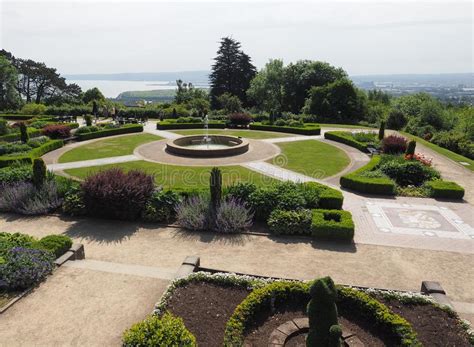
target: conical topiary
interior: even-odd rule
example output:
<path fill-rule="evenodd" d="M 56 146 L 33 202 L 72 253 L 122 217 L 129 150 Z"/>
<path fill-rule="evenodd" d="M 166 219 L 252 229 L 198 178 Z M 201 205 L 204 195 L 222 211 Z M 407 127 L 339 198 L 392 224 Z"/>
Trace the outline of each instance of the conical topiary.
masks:
<path fill-rule="evenodd" d="M 381 121 L 381 122 L 378 135 L 379 140 L 383 140 L 385 135 L 385 121 Z"/>
<path fill-rule="evenodd" d="M 416 142 L 415 140 L 411 140 L 408 144 L 405 154 L 413 156 L 415 152 L 416 146 Z"/>
<path fill-rule="evenodd" d="M 337 308 L 335 302 L 337 294 L 337 290 L 334 283 L 330 277 L 325 277 L 316 280 L 310 288 L 310 293 L 311 299 L 307 307 L 307 312 L 309 320 L 309 331 L 306 343 L 307 347 L 340 347 L 341 343 L 342 330 L 338 323 L 338 317 Z"/>
<path fill-rule="evenodd" d="M 29 140 L 29 135 L 28 133 L 26 124 L 23 122 L 22 121 L 19 125 L 20 129 L 20 139 L 22 143 L 27 143 Z"/>
<path fill-rule="evenodd" d="M 222 177 L 221 170 L 215 167 L 211 170 L 210 183 L 211 206 L 211 213 L 216 213 L 218 208 L 219 208 L 221 202 L 222 192 Z"/>
<path fill-rule="evenodd" d="M 38 187 L 42 186 L 46 179 L 47 172 L 45 163 L 44 163 L 43 159 L 39 158 L 35 158 L 33 161 L 33 165 L 32 169 L 33 173 L 32 179 L 33 183 L 36 187 Z"/>

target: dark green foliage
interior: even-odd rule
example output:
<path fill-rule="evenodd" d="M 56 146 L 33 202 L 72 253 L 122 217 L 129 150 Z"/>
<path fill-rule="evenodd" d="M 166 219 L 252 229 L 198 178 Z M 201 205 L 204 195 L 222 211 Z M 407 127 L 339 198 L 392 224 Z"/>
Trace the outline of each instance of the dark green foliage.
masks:
<path fill-rule="evenodd" d="M 383 140 L 385 136 L 385 121 L 381 121 L 381 122 L 378 135 L 379 140 Z"/>
<path fill-rule="evenodd" d="M 10 133 L 6 135 L 0 136 L 0 142 L 10 142 L 21 141 L 21 134 L 18 130 L 17 132 Z M 30 138 L 37 137 L 42 135 L 41 131 L 38 129 L 32 128 L 28 128 L 27 130 Z"/>
<path fill-rule="evenodd" d="M 142 217 L 145 221 L 154 222 L 163 222 L 167 223 L 173 220 L 175 216 L 175 208 L 181 201 L 180 195 L 175 192 L 171 191 L 164 191 L 160 190 L 154 192 L 151 198 L 147 203 L 144 211 Z"/>
<path fill-rule="evenodd" d="M 64 254 L 65 252 L 69 250 L 72 245 L 72 241 L 70 237 L 63 235 L 48 235 L 39 240 L 38 244 L 41 248 L 52 252 L 55 256 L 57 258 Z"/>
<path fill-rule="evenodd" d="M 97 88 L 93 88 L 89 89 L 84 93 L 82 97 L 82 101 L 86 104 L 87 104 L 92 101 L 98 101 L 100 102 L 105 101 L 105 98 L 101 91 Z"/>
<path fill-rule="evenodd" d="M 20 141 L 23 143 L 27 143 L 29 139 L 29 136 L 26 125 L 25 123 L 21 122 L 19 127 L 20 129 Z"/>
<path fill-rule="evenodd" d="M 45 181 L 47 177 L 47 173 L 46 166 L 42 158 L 36 158 L 34 159 L 33 160 L 33 167 L 32 165 L 33 174 L 32 181 L 35 186 L 38 187 L 42 186 Z"/>
<path fill-rule="evenodd" d="M 88 114 L 84 116 L 84 119 L 86 123 L 86 127 L 87 125 L 88 127 L 92 126 L 92 116 Z"/>
<path fill-rule="evenodd" d="M 365 94 L 357 89 L 350 80 L 344 78 L 320 87 L 312 87 L 309 92 L 305 105 L 303 109 L 303 113 L 317 115 L 324 118 L 329 118 L 333 120 L 342 122 L 347 121 L 352 122 L 361 120 L 365 118 L 367 113 L 367 102 Z"/>
<path fill-rule="evenodd" d="M 24 155 L 12 156 L 0 156 L 0 168 L 12 165 L 13 163 L 17 163 L 32 164 L 32 160 L 35 158 L 40 157 L 45 154 L 51 151 L 59 148 L 63 146 L 64 144 L 62 140 L 52 140 L 45 143 L 39 147 L 33 149 L 28 153 Z"/>
<path fill-rule="evenodd" d="M 321 130 L 319 124 L 310 124 L 306 123 L 303 127 L 279 126 L 275 125 L 266 125 L 259 123 L 254 122 L 249 125 L 249 129 L 254 130 L 272 131 L 276 132 L 291 133 L 305 135 L 319 135 Z"/>
<path fill-rule="evenodd" d="M 351 132 L 345 131 L 328 131 L 330 132 L 325 132 L 324 135 L 325 139 L 327 139 L 342 143 L 358 149 L 359 150 L 363 152 L 368 152 L 367 147 L 367 143 L 357 141 L 354 137 Z"/>
<path fill-rule="evenodd" d="M 247 104 L 246 92 L 249 87 L 251 81 L 256 73 L 256 68 L 251 62 L 251 58 L 240 49 L 241 45 L 238 41 L 230 37 L 221 38 L 220 46 L 213 64 L 211 73 L 209 77 L 210 83 L 210 94 L 212 107 L 217 109 L 218 105 L 217 97 L 225 93 L 237 96 L 243 103 L 245 107 Z"/>
<path fill-rule="evenodd" d="M 442 147 L 459 154 L 465 156 L 470 159 L 474 159 L 474 145 L 473 140 L 469 138 L 467 133 L 463 133 L 452 131 L 447 132 L 445 131 L 441 131 L 434 134 L 430 141 L 435 144 Z M 474 116 L 471 121 L 474 123 Z"/>
<path fill-rule="evenodd" d="M 8 155 L 15 154 L 20 155 L 31 150 L 31 148 L 28 144 L 24 143 L 7 143 L 3 144 L 0 144 L 0 155 Z"/>
<path fill-rule="evenodd" d="M 341 191 L 325 186 L 322 186 L 326 189 L 322 189 L 319 196 L 319 202 L 318 206 L 323 209 L 334 209 L 338 210 L 342 209 L 343 201 L 343 195 Z"/>
<path fill-rule="evenodd" d="M 353 222 L 351 213 L 349 211 L 337 210 L 322 210 L 316 209 L 311 211 L 313 214 L 312 219 L 311 232 L 313 237 L 331 240 L 352 241 L 355 227 Z"/>
<path fill-rule="evenodd" d="M 257 186 L 253 183 L 249 182 L 238 182 L 230 186 L 225 189 L 225 195 L 226 195 L 242 202 L 247 203 L 249 202 L 249 198 L 251 194 L 257 190 Z"/>
<path fill-rule="evenodd" d="M 164 120 L 166 121 L 158 122 L 157 125 L 157 129 L 159 130 L 176 129 L 203 129 L 204 124 L 202 121 L 198 123 L 193 122 L 191 123 L 184 123 L 172 122 L 169 120 Z M 224 129 L 225 127 L 225 123 L 223 122 L 210 121 L 208 125 L 209 130 L 210 129 Z"/>
<path fill-rule="evenodd" d="M 138 124 L 133 124 L 129 125 L 125 125 L 121 127 L 101 130 L 94 132 L 78 134 L 77 136 L 79 141 L 89 140 L 90 139 L 99 138 L 116 135 L 131 133 L 143 132 L 143 126 Z"/>
<path fill-rule="evenodd" d="M 210 179 L 210 206 L 211 216 L 218 212 L 217 211 L 221 203 L 222 197 L 222 174 L 220 168 L 215 167 L 211 170 Z"/>
<path fill-rule="evenodd" d="M 23 181 L 27 181 L 31 180 L 32 176 L 32 167 L 29 165 L 23 165 L 14 163 L 10 166 L 5 168 L 0 168 L 0 184 L 5 183 L 11 183 Z"/>
<path fill-rule="evenodd" d="M 94 100 L 92 103 L 92 113 L 95 117 L 97 115 L 98 111 L 98 105 L 96 101 Z"/>
<path fill-rule="evenodd" d="M 0 119 L 0 136 L 2 136 L 8 134 L 9 130 L 8 125 L 7 126 L 8 122 L 5 119 L 1 118 Z"/>
<path fill-rule="evenodd" d="M 150 316 L 143 321 L 135 324 L 123 334 L 123 347 L 152 347 L 156 346 L 195 347 L 197 346 L 196 339 L 186 328 L 182 319 L 174 316 L 167 312 L 161 317 L 154 315 Z"/>
<path fill-rule="evenodd" d="M 379 170 L 395 181 L 399 185 L 403 187 L 411 185 L 414 186 L 421 186 L 426 181 L 440 178 L 439 173 L 433 169 L 415 160 L 404 161 L 402 157 L 401 160 L 388 160 L 380 165 Z"/>
<path fill-rule="evenodd" d="M 273 210 L 270 215 L 267 222 L 271 232 L 277 234 L 302 235 L 311 235 L 311 230 L 312 214 L 310 210 L 302 209 L 297 210 Z"/>
<path fill-rule="evenodd" d="M 390 179 L 386 177 L 365 177 L 364 174 L 375 170 L 380 164 L 381 157 L 377 155 L 374 155 L 368 164 L 349 174 L 345 175 L 340 178 L 340 182 L 341 186 L 361 193 L 383 195 L 391 195 L 395 194 L 395 183 Z"/>
<path fill-rule="evenodd" d="M 311 286 L 309 291 L 311 298 L 307 307 L 307 311 L 309 322 L 309 330 L 306 342 L 307 347 L 313 347 L 317 346 L 326 347 L 340 347 L 340 337 L 343 333 L 338 325 L 338 316 L 336 304 L 337 291 L 333 280 L 329 277 L 325 277 L 316 280 Z"/>
<path fill-rule="evenodd" d="M 83 194 L 81 188 L 79 184 L 71 184 L 66 189 L 64 193 L 64 197 L 62 207 L 62 211 L 66 214 L 72 216 L 81 216 L 86 214 L 86 208 Z"/>
<path fill-rule="evenodd" d="M 388 116 L 387 121 L 387 128 L 395 130 L 399 130 L 403 128 L 406 125 L 407 121 L 406 117 L 405 117 L 404 113 L 397 109 L 391 109 Z"/>
<path fill-rule="evenodd" d="M 446 181 L 438 180 L 433 180 L 435 181 L 430 181 L 425 184 L 429 191 L 431 197 L 435 198 L 448 199 L 462 199 L 465 193 L 465 190 L 455 182 Z"/>
<path fill-rule="evenodd" d="M 415 153 L 416 145 L 416 141 L 414 140 L 412 140 L 408 142 L 407 150 L 406 150 L 405 154 L 413 156 Z"/>

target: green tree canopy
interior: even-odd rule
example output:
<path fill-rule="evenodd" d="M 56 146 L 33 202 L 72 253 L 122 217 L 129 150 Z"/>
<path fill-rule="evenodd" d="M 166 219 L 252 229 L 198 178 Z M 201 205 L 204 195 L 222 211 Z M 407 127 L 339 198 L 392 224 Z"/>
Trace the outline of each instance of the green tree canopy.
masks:
<path fill-rule="evenodd" d="M 21 100 L 16 89 L 16 84 L 18 80 L 18 74 L 16 68 L 4 57 L 0 55 L 0 110 L 9 109 L 13 109 L 17 108 L 21 104 Z"/>
<path fill-rule="evenodd" d="M 250 87 L 247 92 L 250 99 L 253 100 L 257 107 L 274 115 L 281 113 L 283 109 L 284 81 L 285 78 L 283 61 L 276 59 L 274 60 L 270 60 L 265 66 L 255 77 L 251 82 Z"/>
<path fill-rule="evenodd" d="M 241 44 L 237 41 L 229 37 L 221 38 L 220 46 L 213 64 L 210 76 L 210 82 L 211 88 L 210 90 L 211 104 L 213 108 L 218 108 L 218 103 L 217 98 L 224 93 L 228 93 L 237 96 L 242 102 L 244 106 L 248 105 L 246 93 L 252 79 L 256 73 L 256 68 L 251 62 L 251 58 L 241 50 Z"/>
<path fill-rule="evenodd" d="M 101 91 L 96 87 L 94 88 L 89 89 L 83 94 L 82 98 L 83 102 L 87 104 L 90 102 L 95 101 L 101 103 L 105 101 L 105 98 Z"/>

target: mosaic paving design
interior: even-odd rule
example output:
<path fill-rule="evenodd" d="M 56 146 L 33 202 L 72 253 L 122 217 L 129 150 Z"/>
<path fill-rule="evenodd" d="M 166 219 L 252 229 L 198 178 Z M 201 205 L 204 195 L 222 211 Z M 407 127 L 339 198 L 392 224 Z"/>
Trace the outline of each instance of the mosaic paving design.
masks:
<path fill-rule="evenodd" d="M 386 202 L 367 202 L 367 209 L 376 225 L 381 232 L 388 233 L 404 234 L 459 239 L 474 239 L 474 228 L 465 222 L 457 215 L 453 211 L 446 207 L 423 205 L 414 205 Z"/>

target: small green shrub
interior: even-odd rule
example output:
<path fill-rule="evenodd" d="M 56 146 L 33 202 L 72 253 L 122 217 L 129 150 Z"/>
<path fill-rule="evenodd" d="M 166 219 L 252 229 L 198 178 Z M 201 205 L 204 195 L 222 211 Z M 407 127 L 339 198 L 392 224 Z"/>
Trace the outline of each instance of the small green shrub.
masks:
<path fill-rule="evenodd" d="M 33 237 L 29 235 L 25 234 L 17 233 L 12 233 L 12 234 L 4 232 L 0 232 L 0 256 L 5 258 L 7 253 L 9 249 L 17 247 L 28 248 L 37 248 L 37 240 Z"/>
<path fill-rule="evenodd" d="M 434 198 L 451 199 L 462 199 L 466 191 L 461 186 L 454 182 L 438 180 L 433 180 L 435 181 L 430 181 L 425 184 L 429 192 L 430 196 Z"/>
<path fill-rule="evenodd" d="M 213 167 L 210 173 L 210 210 L 211 214 L 215 216 L 216 213 L 220 205 L 222 197 L 222 174 L 220 169 L 216 167 Z"/>
<path fill-rule="evenodd" d="M 46 166 L 42 158 L 36 158 L 34 159 L 33 160 L 33 165 L 32 169 L 33 173 L 32 181 L 35 186 L 38 187 L 42 186 L 45 181 L 46 181 L 47 175 L 47 171 Z"/>
<path fill-rule="evenodd" d="M 26 103 L 22 108 L 20 112 L 24 115 L 40 115 L 45 114 L 46 110 L 47 109 L 45 105 L 41 104 L 33 103 Z"/>
<path fill-rule="evenodd" d="M 378 139 L 382 141 L 384 139 L 385 135 L 385 121 L 381 121 L 378 135 Z"/>
<path fill-rule="evenodd" d="M 432 168 L 422 164 L 418 161 L 412 160 L 402 161 L 392 160 L 380 165 L 379 170 L 395 181 L 399 185 L 403 187 L 412 185 L 415 186 L 421 186 L 426 181 L 440 178 L 440 174 Z"/>
<path fill-rule="evenodd" d="M 312 215 L 311 210 L 301 209 L 299 210 L 273 210 L 271 213 L 267 222 L 271 232 L 277 234 L 304 235 L 310 235 L 311 231 Z"/>
<path fill-rule="evenodd" d="M 86 123 L 87 128 L 88 127 L 92 126 L 92 116 L 90 115 L 86 115 L 85 114 L 84 119 Z"/>
<path fill-rule="evenodd" d="M 21 163 L 13 163 L 12 166 L 7 167 L 3 168 L 0 168 L 0 184 L 11 183 L 23 181 L 29 181 L 32 177 L 32 167 L 29 165 L 21 165 Z"/>
<path fill-rule="evenodd" d="M 187 347 L 193 347 L 197 346 L 196 339 L 186 328 L 181 318 L 174 317 L 169 313 L 165 313 L 161 318 L 154 315 L 147 318 L 143 321 L 135 324 L 123 334 L 123 347 L 151 347 L 164 346 Z"/>
<path fill-rule="evenodd" d="M 324 239 L 335 240 L 352 241 L 355 227 L 353 222 L 351 213 L 349 211 L 337 210 L 312 210 L 312 217 L 311 232 L 314 237 Z"/>
<path fill-rule="evenodd" d="M 142 218 L 146 221 L 151 222 L 165 222 L 167 223 L 171 221 L 175 218 L 175 209 L 181 201 L 180 195 L 170 190 L 166 191 L 159 190 L 154 192 L 151 198 L 147 203 L 144 210 Z"/>
<path fill-rule="evenodd" d="M 412 140 L 408 142 L 408 144 L 407 149 L 405 153 L 407 155 L 413 156 L 415 153 L 416 145 L 416 141 L 414 140 Z"/>
<path fill-rule="evenodd" d="M 86 206 L 84 200 L 83 194 L 79 184 L 71 184 L 70 186 L 65 188 L 64 197 L 62 207 L 62 211 L 66 214 L 72 216 L 81 216 L 86 214 Z"/>
<path fill-rule="evenodd" d="M 20 129 L 20 140 L 21 142 L 26 144 L 28 142 L 29 138 L 29 136 L 27 128 L 25 123 L 23 122 L 21 122 L 19 127 Z"/>
<path fill-rule="evenodd" d="M 253 183 L 249 182 L 238 182 L 226 188 L 225 189 L 224 195 L 226 195 L 233 198 L 245 203 L 247 203 L 249 200 L 250 195 L 257 190 L 257 186 Z"/>
<path fill-rule="evenodd" d="M 59 257 L 62 255 L 72 247 L 72 241 L 70 237 L 63 235 L 49 235 L 40 239 L 38 243 L 40 247 L 53 253 L 57 259 Z"/>

